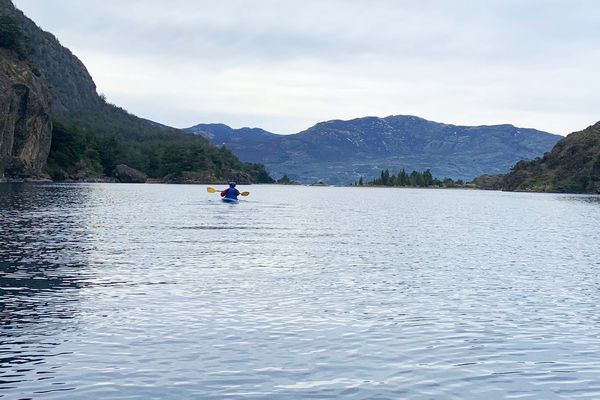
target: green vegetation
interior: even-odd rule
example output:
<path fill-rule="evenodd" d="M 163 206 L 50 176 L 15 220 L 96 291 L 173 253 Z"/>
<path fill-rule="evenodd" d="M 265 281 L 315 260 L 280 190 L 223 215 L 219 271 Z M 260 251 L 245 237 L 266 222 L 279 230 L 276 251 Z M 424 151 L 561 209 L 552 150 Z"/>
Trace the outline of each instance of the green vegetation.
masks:
<path fill-rule="evenodd" d="M 565 192 L 570 193 L 600 193 L 600 122 L 584 130 L 571 134 L 557 143 L 550 153 L 546 153 L 543 157 L 530 161 L 519 161 L 503 179 L 503 189 L 513 191 Z"/>
<path fill-rule="evenodd" d="M 366 185 L 373 186 L 409 187 L 419 187 L 423 188 L 427 187 L 450 188 L 465 187 L 465 183 L 461 180 L 454 181 L 450 178 L 445 178 L 441 180 L 433 177 L 429 169 L 428 169 L 423 172 L 419 172 L 414 170 L 409 174 L 403 169 L 396 175 L 391 175 L 388 169 L 382 171 L 379 178 L 372 181 L 367 182 Z M 362 186 L 362 176 L 359 181 L 358 185 Z"/>
<path fill-rule="evenodd" d="M 53 126 L 51 148 L 46 167 L 47 171 L 53 179 L 61 180 L 73 175 L 79 170 L 83 169 L 101 174 L 103 169 L 101 163 L 100 155 L 98 149 L 98 142 L 95 136 L 91 134 L 84 134 L 73 126 L 66 125 L 55 120 Z"/>
<path fill-rule="evenodd" d="M 91 176 L 112 176 L 116 165 L 125 164 L 143 172 L 152 178 L 162 178 L 166 176 L 178 177 L 187 172 L 211 171 L 211 175 L 204 175 L 204 179 L 227 180 L 233 177 L 242 181 L 261 183 L 273 182 L 261 164 L 241 163 L 227 148 L 217 148 L 210 145 L 202 138 L 184 133 L 180 134 L 165 130 L 164 138 L 160 135 L 142 138 L 126 138 L 114 132 L 100 133 L 81 130 L 74 125 L 55 120 L 54 123 L 52 144 L 46 171 L 56 180 L 73 179 L 85 179 Z"/>

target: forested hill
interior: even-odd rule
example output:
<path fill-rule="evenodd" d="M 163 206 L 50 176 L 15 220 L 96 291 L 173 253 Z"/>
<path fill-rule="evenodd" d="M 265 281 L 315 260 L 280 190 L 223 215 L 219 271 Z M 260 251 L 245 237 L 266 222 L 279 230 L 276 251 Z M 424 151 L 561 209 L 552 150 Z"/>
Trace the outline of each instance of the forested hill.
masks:
<path fill-rule="evenodd" d="M 212 144 L 228 146 L 242 160 L 263 163 L 276 178 L 285 175 L 296 181 L 311 182 L 322 180 L 332 183 L 345 183 L 357 181 L 361 176 L 367 179 L 375 178 L 383 168 L 392 171 L 430 169 L 435 176 L 468 180 L 485 173 L 491 174 L 506 173 L 518 160 L 535 158 L 550 150 L 561 137 L 537 130 L 520 128 L 510 125 L 478 126 L 461 126 L 439 123 L 412 116 L 397 115 L 384 118 L 371 117 L 359 118 L 347 121 L 335 120 L 320 123 L 302 132 L 291 135 L 278 135 L 259 129 L 233 129 L 223 124 L 202 124 L 186 129 L 210 140 Z"/>
<path fill-rule="evenodd" d="M 532 161 L 522 161 L 516 164 L 510 173 L 505 176 L 501 183 L 502 188 L 506 190 L 559 192 L 580 193 L 600 193 L 600 121 L 594 125 L 583 130 L 569 135 L 557 143 L 551 151 L 543 156 Z"/>
<path fill-rule="evenodd" d="M 52 117 L 55 127 L 47 170 L 54 178 L 88 179 L 105 175 L 113 175 L 115 167 L 120 164 L 126 164 L 145 173 L 150 177 L 161 178 L 168 175 L 176 181 L 186 172 L 193 173 L 186 176 L 201 180 L 226 180 L 231 178 L 249 182 L 271 181 L 261 165 L 241 163 L 230 151 L 211 146 L 207 140 L 176 129 L 167 127 L 139 118 L 116 106 L 108 103 L 97 93 L 95 83 L 83 63 L 68 49 L 62 46 L 54 35 L 42 30 L 13 5 L 10 0 L 0 0 L 0 16 L 17 25 L 22 33 L 24 56 L 34 72 L 45 82 L 50 91 L 52 99 Z M 22 82 L 11 82 L 16 86 Z"/>

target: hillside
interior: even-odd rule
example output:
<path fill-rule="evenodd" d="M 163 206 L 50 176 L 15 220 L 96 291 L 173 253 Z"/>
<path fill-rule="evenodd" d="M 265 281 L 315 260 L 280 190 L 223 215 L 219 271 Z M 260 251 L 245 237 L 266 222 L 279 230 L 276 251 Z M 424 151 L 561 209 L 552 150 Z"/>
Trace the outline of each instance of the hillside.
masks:
<path fill-rule="evenodd" d="M 532 159 L 549 150 L 562 137 L 537 130 L 518 128 L 511 125 L 481 126 L 461 126 L 439 123 L 412 116 L 397 115 L 384 118 L 368 117 L 348 121 L 334 120 L 320 123 L 302 132 L 291 135 L 278 135 L 254 128 L 233 129 L 223 124 L 200 124 L 185 130 L 201 135 L 216 145 L 225 145 L 244 161 L 264 163 L 269 172 L 277 178 L 285 174 L 294 180 L 304 182 L 324 180 L 330 183 L 343 183 L 354 182 L 362 176 L 368 179 L 376 177 L 384 168 L 395 172 L 401 169 L 422 171 L 429 169 L 434 176 L 468 180 L 482 174 L 494 174 L 507 172 L 514 163 L 522 159 Z"/>
<path fill-rule="evenodd" d="M 54 137 L 60 139 L 52 141 L 47 172 L 56 179 L 71 179 L 80 180 L 95 179 L 104 175 L 112 176 L 117 165 L 125 164 L 142 171 L 151 177 L 160 178 L 169 174 L 176 181 L 181 179 L 183 172 L 194 172 L 187 178 L 195 177 L 200 180 L 222 181 L 232 178 L 250 182 L 270 181 L 262 166 L 242 163 L 227 150 L 215 148 L 204 139 L 176 129 L 167 127 L 139 118 L 116 106 L 108 103 L 97 93 L 95 83 L 83 63 L 68 49 L 62 46 L 52 34 L 42 30 L 13 5 L 10 0 L 0 0 L 0 15 L 15 21 L 23 35 L 22 46 L 22 57 L 49 90 L 52 98 L 51 114 L 54 124 L 59 130 L 54 132 Z M 7 59 L 1 53 L 0 58 Z"/>
<path fill-rule="evenodd" d="M 519 191 L 565 192 L 574 193 L 600 193 L 600 122 L 581 131 L 573 133 L 558 142 L 551 151 L 543 156 L 532 161 L 522 161 L 516 164 L 510 173 L 503 178 L 502 186 L 504 190 Z"/>

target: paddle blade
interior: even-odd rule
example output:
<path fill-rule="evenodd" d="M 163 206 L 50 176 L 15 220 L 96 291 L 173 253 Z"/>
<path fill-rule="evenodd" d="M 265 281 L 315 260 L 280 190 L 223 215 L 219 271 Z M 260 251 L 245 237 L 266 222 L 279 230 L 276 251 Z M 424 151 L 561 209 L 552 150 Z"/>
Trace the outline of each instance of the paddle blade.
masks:
<path fill-rule="evenodd" d="M 211 187 L 207 187 L 207 192 L 211 193 L 215 193 L 218 192 L 215 188 Z"/>
<path fill-rule="evenodd" d="M 247 192 L 243 192 L 239 195 L 246 197 L 244 196 L 247 196 L 251 193 L 249 192 L 245 191 Z"/>

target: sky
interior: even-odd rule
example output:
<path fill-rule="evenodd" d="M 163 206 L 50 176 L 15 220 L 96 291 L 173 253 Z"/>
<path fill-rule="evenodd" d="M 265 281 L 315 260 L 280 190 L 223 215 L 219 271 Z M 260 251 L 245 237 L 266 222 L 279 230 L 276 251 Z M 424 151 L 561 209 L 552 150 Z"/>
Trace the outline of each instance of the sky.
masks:
<path fill-rule="evenodd" d="M 218 0 L 12 0 L 43 29 L 51 32 L 83 61 L 106 100 L 142 117 L 182 129 L 200 123 L 224 123 L 234 127 L 259 127 L 280 134 L 297 133 L 321 121 L 369 116 L 414 115 L 439 122 L 467 125 L 487 125 L 507 123 L 564 135 L 584 128 L 600 120 L 600 0 Z"/>

